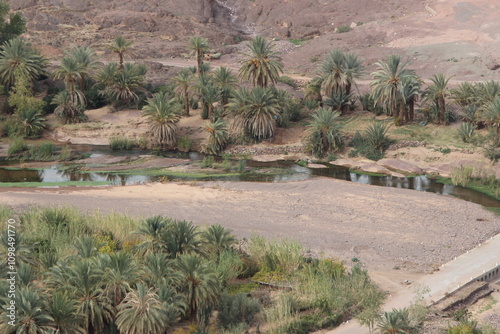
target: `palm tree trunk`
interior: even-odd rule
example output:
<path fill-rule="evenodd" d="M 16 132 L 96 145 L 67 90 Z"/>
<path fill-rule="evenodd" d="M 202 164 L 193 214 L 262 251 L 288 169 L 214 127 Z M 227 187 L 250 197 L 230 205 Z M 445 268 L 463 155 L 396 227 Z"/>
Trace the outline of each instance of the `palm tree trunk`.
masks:
<path fill-rule="evenodd" d="M 197 70 L 198 76 L 201 76 L 202 72 L 201 74 L 202 60 L 202 56 L 201 52 L 197 52 Z"/>
<path fill-rule="evenodd" d="M 345 92 L 346 90 L 346 95 L 349 95 L 351 90 L 351 88 L 352 84 L 349 80 L 346 85 Z"/>
<path fill-rule="evenodd" d="M 414 97 L 411 97 L 409 101 L 409 119 L 411 122 L 414 121 L 414 109 L 415 101 Z"/>
<path fill-rule="evenodd" d="M 186 86 L 184 90 L 185 106 L 185 110 L 186 116 L 189 116 L 190 114 L 189 96 L 188 93 L 188 87 Z"/>
<path fill-rule="evenodd" d="M 438 104 L 439 112 L 439 119 L 440 123 L 444 123 L 445 121 L 445 114 L 446 108 L 444 96 L 439 96 L 437 100 Z"/>
<path fill-rule="evenodd" d="M 124 64 L 124 57 L 123 53 L 119 53 L 119 69 L 123 69 L 124 67 L 123 62 Z"/>

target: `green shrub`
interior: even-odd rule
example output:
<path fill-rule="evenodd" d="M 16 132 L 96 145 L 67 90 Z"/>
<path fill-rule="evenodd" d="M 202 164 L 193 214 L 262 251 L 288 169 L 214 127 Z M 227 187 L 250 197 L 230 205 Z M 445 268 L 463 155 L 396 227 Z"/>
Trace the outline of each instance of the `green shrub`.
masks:
<path fill-rule="evenodd" d="M 222 327 L 226 329 L 233 327 L 241 323 L 245 323 L 249 325 L 253 322 L 255 315 L 260 312 L 261 307 L 259 301 L 256 299 L 248 297 L 245 293 L 241 293 L 233 295 L 226 292 L 221 295 L 219 302 L 219 306 L 218 319 Z"/>
<path fill-rule="evenodd" d="M 112 151 L 117 151 L 132 150 L 136 144 L 134 140 L 129 139 L 125 137 L 111 137 L 109 140 L 109 145 Z"/>
<path fill-rule="evenodd" d="M 351 31 L 351 27 L 347 25 L 345 25 L 337 27 L 336 32 L 339 33 L 345 33 Z"/>
<path fill-rule="evenodd" d="M 297 84 L 295 82 L 291 77 L 287 76 L 281 76 L 278 78 L 278 82 L 280 82 L 290 86 L 293 88 L 297 88 Z"/>
<path fill-rule="evenodd" d="M 69 146 L 63 146 L 61 150 L 59 155 L 58 160 L 63 161 L 67 161 L 71 159 L 72 155 L 71 148 L 70 150 Z"/>
<path fill-rule="evenodd" d="M 463 122 L 457 130 L 459 136 L 463 142 L 469 143 L 472 139 L 474 135 L 476 128 L 476 127 L 473 123 L 467 122 Z"/>
<path fill-rule="evenodd" d="M 2 122 L 2 127 L 3 131 L 9 138 L 13 138 L 17 137 L 22 136 L 22 127 L 20 123 L 12 117 L 9 117 Z"/>
<path fill-rule="evenodd" d="M 209 168 L 213 167 L 213 166 L 215 162 L 215 158 L 212 156 L 205 156 L 200 165 L 201 168 Z"/>
<path fill-rule="evenodd" d="M 53 143 L 49 142 L 44 142 L 39 145 L 34 145 L 29 147 L 28 151 L 28 155 L 27 158 L 31 160 L 52 160 L 54 156 L 56 150 L 56 146 Z"/>
<path fill-rule="evenodd" d="M 390 143 L 390 139 L 387 135 L 388 129 L 389 131 L 390 126 L 380 122 L 374 122 L 366 128 L 363 136 L 366 140 L 369 145 L 375 150 L 382 152 L 388 147 Z"/>
<path fill-rule="evenodd" d="M 318 324 L 320 320 L 320 316 L 311 314 L 307 314 L 302 316 L 288 324 L 285 331 L 288 334 L 308 334 L 319 329 Z"/>
<path fill-rule="evenodd" d="M 337 121 L 340 115 L 338 112 L 334 112 L 327 108 L 322 108 L 317 110 L 313 117 L 311 123 L 307 126 L 309 127 L 308 144 L 309 150 L 317 157 L 321 157 L 330 152 L 339 149 L 344 144 L 343 124 Z"/>
<path fill-rule="evenodd" d="M 177 147 L 179 151 L 184 152 L 189 152 L 191 148 L 193 142 L 191 138 L 188 137 L 190 136 L 185 135 L 177 139 Z"/>
<path fill-rule="evenodd" d="M 238 160 L 238 162 L 236 166 L 236 169 L 238 173 L 242 173 L 246 171 L 246 161 L 242 159 L 240 160 Z"/>
<path fill-rule="evenodd" d="M 13 139 L 9 145 L 8 152 L 8 156 L 17 155 L 22 153 L 28 150 L 28 146 L 22 137 L 17 137 Z"/>

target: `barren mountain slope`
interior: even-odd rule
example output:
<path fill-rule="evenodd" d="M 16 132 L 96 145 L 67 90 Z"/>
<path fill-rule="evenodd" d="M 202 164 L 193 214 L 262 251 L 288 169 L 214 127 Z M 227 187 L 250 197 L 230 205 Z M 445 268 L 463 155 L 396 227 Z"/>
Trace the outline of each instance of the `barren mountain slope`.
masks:
<path fill-rule="evenodd" d="M 205 36 L 217 50 L 227 54 L 237 51 L 231 45 L 257 34 L 280 39 L 303 39 L 301 46 L 288 48 L 292 50 L 283 56 L 288 70 L 300 74 L 313 75 L 326 52 L 336 47 L 359 53 L 371 70 L 374 62 L 390 54 L 400 54 L 412 61 L 412 65 L 424 78 L 438 72 L 456 76 L 460 80 L 475 80 L 498 79 L 499 75 L 496 67 L 500 65 L 500 3 L 496 0 L 255 0 L 150 0 L 146 1 L 130 0 L 117 1 L 81 0 L 11 0 L 12 9 L 21 9 L 29 19 L 29 37 L 35 44 L 42 45 L 45 53 L 53 55 L 68 47 L 83 44 L 91 44 L 104 51 L 103 44 L 119 33 L 134 39 L 136 47 L 135 58 L 163 58 L 182 55 L 185 51 L 185 45 L 190 36 L 197 35 Z M 353 30 L 343 33 L 336 33 L 336 28 L 349 25 Z M 238 56 L 222 59 L 228 62 L 237 62 Z"/>

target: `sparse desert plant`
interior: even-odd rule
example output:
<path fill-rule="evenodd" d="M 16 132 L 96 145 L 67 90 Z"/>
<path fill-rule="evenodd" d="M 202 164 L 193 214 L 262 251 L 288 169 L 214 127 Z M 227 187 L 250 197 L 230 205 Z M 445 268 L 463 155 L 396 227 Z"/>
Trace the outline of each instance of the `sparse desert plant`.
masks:
<path fill-rule="evenodd" d="M 341 26 L 337 27 L 336 32 L 339 33 L 344 33 L 348 32 L 352 30 L 350 26 L 346 25 Z"/>

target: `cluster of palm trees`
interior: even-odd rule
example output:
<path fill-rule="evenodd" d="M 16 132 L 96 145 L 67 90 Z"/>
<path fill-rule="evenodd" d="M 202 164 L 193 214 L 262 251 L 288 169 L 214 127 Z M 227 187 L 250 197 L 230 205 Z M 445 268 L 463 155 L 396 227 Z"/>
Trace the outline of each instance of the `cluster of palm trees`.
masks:
<path fill-rule="evenodd" d="M 221 255 L 238 257 L 234 247 L 236 240 L 229 230 L 219 225 L 212 225 L 202 231 L 189 222 L 171 220 L 158 215 L 143 221 L 136 233 L 143 240 L 130 250 L 116 250 L 116 242 L 105 235 L 84 235 L 75 239 L 71 252 L 58 249 L 48 240 L 41 246 L 23 238 L 23 234 L 18 234 L 16 238 L 18 269 L 15 302 L 17 312 L 14 326 L 8 324 L 11 320 L 4 311 L 0 317 L 0 332 L 5 333 L 68 333 L 129 333 L 154 334 L 165 333 L 182 319 L 196 319 L 201 317 L 217 303 L 221 291 L 227 284 L 226 279 L 236 276 L 232 267 L 221 271 L 217 261 Z M 60 217 L 49 220 L 55 233 L 71 235 L 71 224 Z M 1 283 L 0 304 L 3 310 L 10 302 L 5 296 L 8 285 Z M 2 242 L 1 254 L 6 251 Z M 8 270 L 4 264 L 0 272 Z M 6 237 L 6 231 L 2 236 L 3 241 Z"/>

